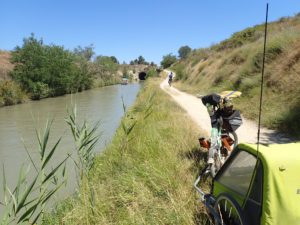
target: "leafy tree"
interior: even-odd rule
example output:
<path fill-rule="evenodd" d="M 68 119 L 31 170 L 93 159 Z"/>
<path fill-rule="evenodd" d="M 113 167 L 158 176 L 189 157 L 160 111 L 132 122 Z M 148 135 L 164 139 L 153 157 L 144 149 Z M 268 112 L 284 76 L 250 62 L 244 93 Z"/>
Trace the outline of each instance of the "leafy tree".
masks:
<path fill-rule="evenodd" d="M 187 45 L 185 46 L 180 47 L 178 51 L 179 55 L 180 58 L 182 59 L 186 58 L 191 51 L 192 49 L 188 46 Z"/>
<path fill-rule="evenodd" d="M 115 56 L 112 56 L 110 57 L 114 63 L 119 64 L 119 62 Z"/>
<path fill-rule="evenodd" d="M 156 68 L 153 67 L 152 69 L 151 67 L 147 73 L 147 77 L 158 77 L 159 74 L 158 73 L 156 69 Z"/>
<path fill-rule="evenodd" d="M 137 60 L 137 64 L 145 64 L 145 60 L 143 56 L 139 56 Z"/>
<path fill-rule="evenodd" d="M 116 73 L 116 72 L 118 69 L 118 65 L 112 57 L 106 56 L 98 56 L 95 61 L 96 67 L 97 67 L 97 71 L 98 75 L 102 76 L 110 76 L 112 74 Z"/>
<path fill-rule="evenodd" d="M 152 61 L 150 64 L 151 66 L 156 67 L 156 64 Z"/>
<path fill-rule="evenodd" d="M 13 52 L 11 61 L 16 65 L 11 73 L 12 78 L 21 84 L 24 89 L 31 94 L 32 99 L 39 99 L 44 97 L 61 95 L 77 91 L 79 89 L 85 89 L 90 88 L 91 78 L 80 66 L 78 56 L 60 46 L 54 45 L 44 45 L 42 40 L 37 40 L 33 34 L 28 38 L 24 38 L 22 47 L 17 46 Z"/>
<path fill-rule="evenodd" d="M 95 53 L 94 51 L 94 47 L 91 43 L 91 45 L 84 47 L 78 46 L 78 47 L 74 49 L 74 53 L 79 56 L 87 60 L 88 61 L 90 61 Z"/>
<path fill-rule="evenodd" d="M 143 56 L 139 56 L 138 58 L 130 61 L 130 65 L 138 65 L 136 64 L 141 65 L 149 65 L 149 63 L 145 60 Z"/>
<path fill-rule="evenodd" d="M 171 66 L 171 65 L 177 61 L 177 60 L 176 56 L 175 56 L 170 53 L 170 54 L 163 56 L 163 60 L 161 61 L 161 65 L 163 68 L 167 68 Z"/>

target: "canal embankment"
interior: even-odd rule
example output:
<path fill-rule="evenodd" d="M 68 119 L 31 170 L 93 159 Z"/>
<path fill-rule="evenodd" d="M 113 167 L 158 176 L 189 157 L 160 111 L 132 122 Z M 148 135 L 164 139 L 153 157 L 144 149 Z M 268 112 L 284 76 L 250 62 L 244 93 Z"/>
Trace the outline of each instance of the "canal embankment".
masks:
<path fill-rule="evenodd" d="M 147 81 L 139 93 L 135 104 L 128 109 L 110 145 L 97 157 L 95 165 L 91 170 L 88 178 L 83 179 L 78 193 L 73 197 L 58 205 L 46 219 L 43 224 L 192 224 L 196 222 L 198 205 L 192 185 L 200 163 L 197 159 L 197 140 L 200 130 L 187 114 L 159 88 L 160 79 L 152 79 Z"/>

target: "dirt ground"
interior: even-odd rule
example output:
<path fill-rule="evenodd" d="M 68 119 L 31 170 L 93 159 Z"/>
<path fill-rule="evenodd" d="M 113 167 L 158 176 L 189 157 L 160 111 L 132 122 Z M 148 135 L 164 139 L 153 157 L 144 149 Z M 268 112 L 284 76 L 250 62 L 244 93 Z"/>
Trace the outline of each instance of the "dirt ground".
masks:
<path fill-rule="evenodd" d="M 208 115 L 206 107 L 203 105 L 201 100 L 195 96 L 182 92 L 173 87 L 168 85 L 168 77 L 160 85 L 161 89 L 162 89 L 172 97 L 190 116 L 197 124 L 201 131 L 205 133 L 206 137 L 209 137 L 211 128 L 209 115 Z M 239 142 L 256 144 L 257 142 L 258 125 L 254 122 L 247 119 L 243 118 L 243 124 L 238 128 L 236 132 L 238 136 Z M 283 143 L 288 143 L 294 141 L 288 137 L 284 134 L 265 128 L 261 128 L 260 135 L 260 143 L 264 144 Z M 166 70 L 167 74 L 170 72 Z"/>

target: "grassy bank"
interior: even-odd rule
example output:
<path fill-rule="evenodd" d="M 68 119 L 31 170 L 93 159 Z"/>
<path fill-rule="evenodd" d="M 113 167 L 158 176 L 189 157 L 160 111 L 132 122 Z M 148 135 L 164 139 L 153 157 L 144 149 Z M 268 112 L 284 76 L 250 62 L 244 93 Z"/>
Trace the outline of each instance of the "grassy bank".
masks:
<path fill-rule="evenodd" d="M 180 107 L 175 104 L 159 87 L 159 80 L 149 80 L 141 90 L 135 104 L 126 114 L 112 142 L 105 151 L 97 159 L 88 179 L 84 179 L 77 197 L 70 199 L 57 207 L 56 213 L 52 214 L 45 222 L 45 224 L 194 224 L 196 220 L 198 205 L 195 192 L 192 187 L 198 168 L 194 155 L 199 131 L 197 127 Z"/>
<path fill-rule="evenodd" d="M 236 106 L 242 111 L 243 115 L 251 119 L 257 120 L 258 116 L 259 100 L 263 50 L 264 32 L 264 25 L 257 25 L 236 33 L 229 38 L 209 48 L 194 50 L 187 59 L 179 61 L 172 69 L 176 71 L 178 80 L 180 80 L 179 88 L 195 94 L 198 93 L 205 94 L 213 92 L 217 93 L 224 90 L 238 90 L 243 92 L 242 98 L 234 102 Z M 281 130 L 300 137 L 300 129 L 299 110 L 300 100 L 299 96 L 300 92 L 300 35 L 300 13 L 297 16 L 289 18 L 283 18 L 268 25 L 268 36 L 266 50 L 265 79 L 264 80 L 263 114 L 262 121 L 264 125 L 270 128 Z"/>

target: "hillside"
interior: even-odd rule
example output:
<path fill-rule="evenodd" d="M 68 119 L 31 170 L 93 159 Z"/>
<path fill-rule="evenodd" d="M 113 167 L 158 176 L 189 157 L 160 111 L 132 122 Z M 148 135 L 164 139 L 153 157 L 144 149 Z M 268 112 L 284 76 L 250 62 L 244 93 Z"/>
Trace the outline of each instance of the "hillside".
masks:
<path fill-rule="evenodd" d="M 236 107 L 240 109 L 245 116 L 250 119 L 257 119 L 258 115 L 263 45 L 264 25 L 262 24 L 244 30 L 233 34 L 230 38 L 208 48 L 194 50 L 187 58 L 177 63 L 171 67 L 177 74 L 177 86 L 181 89 L 194 94 L 199 93 L 203 94 L 231 89 L 238 90 L 243 92 L 243 96 L 235 102 Z M 266 51 L 265 80 L 264 84 L 263 109 L 263 124 L 268 127 L 278 129 L 292 134 L 298 136 L 300 135 L 300 120 L 299 116 L 300 104 L 300 13 L 297 16 L 289 18 L 282 18 L 275 22 L 268 24 L 268 35 Z"/>
<path fill-rule="evenodd" d="M 0 80 L 4 80 L 9 79 L 8 73 L 13 69 L 13 65 L 10 62 L 10 53 L 6 51 L 1 51 L 0 49 Z"/>

